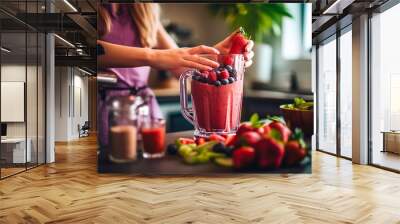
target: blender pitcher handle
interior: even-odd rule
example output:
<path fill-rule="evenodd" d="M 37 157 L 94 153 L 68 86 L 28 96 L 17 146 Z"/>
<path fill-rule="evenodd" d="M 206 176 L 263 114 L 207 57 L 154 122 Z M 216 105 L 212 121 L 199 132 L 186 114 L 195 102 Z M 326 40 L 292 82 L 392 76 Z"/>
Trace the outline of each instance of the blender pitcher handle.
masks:
<path fill-rule="evenodd" d="M 188 105 L 187 83 L 187 79 L 192 76 L 193 71 L 189 70 L 190 71 L 187 71 L 182 74 L 181 75 L 179 79 L 180 85 L 180 100 L 181 112 L 184 118 L 192 124 L 194 124 L 193 117 L 193 112 L 192 108 L 189 108 Z"/>

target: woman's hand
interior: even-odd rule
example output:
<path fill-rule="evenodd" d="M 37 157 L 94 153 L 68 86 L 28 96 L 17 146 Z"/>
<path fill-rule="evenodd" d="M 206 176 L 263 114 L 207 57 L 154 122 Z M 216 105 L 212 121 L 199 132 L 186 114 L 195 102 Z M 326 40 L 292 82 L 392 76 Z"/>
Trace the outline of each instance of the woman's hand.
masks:
<path fill-rule="evenodd" d="M 169 70 L 174 70 L 182 68 L 191 68 L 201 70 L 210 70 L 219 66 L 218 63 L 209 59 L 199 56 L 199 54 L 219 54 L 219 51 L 215 48 L 202 45 L 196 47 L 190 48 L 180 48 L 160 50 L 153 50 L 150 54 L 150 66 L 158 69 Z"/>
<path fill-rule="evenodd" d="M 231 48 L 232 42 L 231 40 L 233 36 L 238 32 L 236 31 L 235 31 L 223 40 L 215 45 L 214 47 L 219 50 L 220 53 L 223 54 L 228 54 Z M 254 43 L 252 40 L 248 40 L 248 42 L 245 49 L 247 50 L 244 52 L 245 66 L 245 67 L 249 67 L 253 63 L 252 58 L 254 57 L 254 53 L 252 49 L 253 49 Z"/>

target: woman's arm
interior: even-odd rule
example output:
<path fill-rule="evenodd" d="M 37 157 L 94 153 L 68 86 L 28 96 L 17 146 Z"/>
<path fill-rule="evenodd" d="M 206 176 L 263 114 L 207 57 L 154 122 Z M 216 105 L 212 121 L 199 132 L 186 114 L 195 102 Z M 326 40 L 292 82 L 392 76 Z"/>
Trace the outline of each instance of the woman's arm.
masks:
<path fill-rule="evenodd" d="M 157 44 L 156 48 L 161 49 L 174 49 L 178 48 L 178 46 L 171 36 L 167 33 L 163 26 L 160 23 L 157 36 Z M 190 68 L 184 67 L 179 67 L 181 68 L 177 68 L 169 70 L 171 72 L 177 77 L 179 78 L 180 74 L 189 69 Z"/>
<path fill-rule="evenodd" d="M 198 56 L 198 54 L 218 54 L 219 52 L 214 48 L 203 45 L 191 48 L 177 48 L 160 50 L 156 49 L 132 47 L 120 45 L 98 40 L 97 44 L 101 45 L 103 49 L 103 54 L 98 55 L 97 59 L 100 68 L 119 67 L 127 67 L 150 66 L 158 69 L 169 70 L 175 70 L 184 67 L 188 67 L 203 70 L 208 70 L 218 66 L 218 63 Z"/>
<path fill-rule="evenodd" d="M 97 58 L 98 64 L 100 68 L 119 67 L 136 67 L 149 65 L 151 58 L 151 49 L 147 48 L 130 47 L 111 43 L 99 40 L 97 40 L 97 44 L 100 45 L 103 50 L 103 54 L 98 54 Z"/>

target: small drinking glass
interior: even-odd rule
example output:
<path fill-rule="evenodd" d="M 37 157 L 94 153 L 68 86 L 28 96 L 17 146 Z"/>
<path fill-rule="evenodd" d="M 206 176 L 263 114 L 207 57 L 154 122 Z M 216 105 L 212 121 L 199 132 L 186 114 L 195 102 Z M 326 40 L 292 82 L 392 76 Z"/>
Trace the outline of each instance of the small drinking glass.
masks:
<path fill-rule="evenodd" d="M 146 119 L 141 122 L 140 132 L 142 137 L 143 149 L 143 157 L 151 159 L 152 158 L 160 158 L 164 156 L 166 147 L 165 146 L 165 135 L 166 131 L 165 126 L 165 119 Z"/>

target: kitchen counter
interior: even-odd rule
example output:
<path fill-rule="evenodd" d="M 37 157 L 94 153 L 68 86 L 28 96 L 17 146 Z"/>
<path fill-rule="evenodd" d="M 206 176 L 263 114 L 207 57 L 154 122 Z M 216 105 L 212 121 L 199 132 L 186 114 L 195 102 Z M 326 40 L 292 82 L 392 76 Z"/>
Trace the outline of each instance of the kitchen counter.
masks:
<path fill-rule="evenodd" d="M 138 158 L 138 160 L 131 163 L 119 164 L 114 164 L 109 161 L 103 152 L 104 148 L 98 157 L 98 173 L 120 173 L 136 175 L 202 175 L 229 174 L 235 174 L 239 173 L 234 171 L 230 168 L 220 167 L 210 162 L 210 163 L 194 165 L 186 165 L 179 156 L 166 155 L 165 157 L 158 159 L 148 159 Z M 295 167 L 287 168 L 282 168 L 275 170 L 268 170 L 264 171 L 256 170 L 245 170 L 240 172 L 243 173 L 311 173 L 311 162 L 310 158 L 302 163 L 304 164 Z M 167 144 L 171 143 L 179 137 L 193 137 L 193 131 L 182 132 L 168 133 L 166 137 Z"/>
<path fill-rule="evenodd" d="M 266 90 L 245 90 L 245 97 L 257 98 L 268 99 L 287 100 L 292 100 L 296 97 L 300 97 L 306 100 L 307 101 L 312 101 L 313 99 L 313 95 L 311 94 L 299 94 L 295 93 L 278 91 Z"/>

